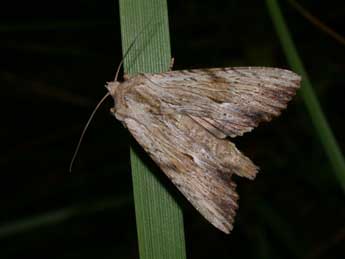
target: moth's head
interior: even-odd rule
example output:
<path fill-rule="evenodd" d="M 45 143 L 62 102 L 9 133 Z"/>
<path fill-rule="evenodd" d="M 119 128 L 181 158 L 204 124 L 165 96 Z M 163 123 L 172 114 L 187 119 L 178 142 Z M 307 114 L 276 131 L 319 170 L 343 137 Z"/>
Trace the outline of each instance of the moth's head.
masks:
<path fill-rule="evenodd" d="M 111 81 L 113 82 L 108 82 L 105 87 L 106 87 L 108 91 L 111 96 L 115 97 L 116 90 L 120 84 L 120 82 L 116 81 Z"/>
<path fill-rule="evenodd" d="M 115 101 L 116 96 L 116 92 L 120 83 L 121 82 L 115 81 L 111 81 L 113 82 L 108 82 L 105 87 L 107 88 L 109 94 L 113 97 L 114 101 Z M 110 111 L 113 114 L 115 114 L 116 111 L 115 106 L 111 108 Z"/>

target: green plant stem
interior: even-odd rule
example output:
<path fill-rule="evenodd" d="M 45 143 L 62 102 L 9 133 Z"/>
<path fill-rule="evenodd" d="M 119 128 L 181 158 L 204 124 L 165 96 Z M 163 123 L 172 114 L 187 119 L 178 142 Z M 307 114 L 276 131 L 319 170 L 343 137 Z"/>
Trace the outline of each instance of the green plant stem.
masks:
<path fill-rule="evenodd" d="M 183 222 L 183 217 L 181 209 L 171 195 L 140 158 L 138 154 L 131 147 L 131 160 L 135 208 L 139 247 L 140 259 L 182 259 L 186 258 Z M 125 52 L 136 37 L 135 43 L 125 59 L 124 66 L 126 74 L 134 74 L 140 72 L 160 72 L 168 70 L 171 60 L 167 7 L 166 0 L 120 0 L 120 14 L 123 54 Z"/>
<path fill-rule="evenodd" d="M 266 0 L 267 6 L 277 33 L 288 61 L 293 69 L 302 76 L 302 86 L 300 92 L 302 95 L 303 99 L 319 138 L 319 139 L 323 146 L 341 186 L 345 193 L 345 161 L 341 151 L 324 114 L 305 70 L 302 62 L 298 54 L 295 46 L 280 9 L 278 2 L 275 0 Z"/>

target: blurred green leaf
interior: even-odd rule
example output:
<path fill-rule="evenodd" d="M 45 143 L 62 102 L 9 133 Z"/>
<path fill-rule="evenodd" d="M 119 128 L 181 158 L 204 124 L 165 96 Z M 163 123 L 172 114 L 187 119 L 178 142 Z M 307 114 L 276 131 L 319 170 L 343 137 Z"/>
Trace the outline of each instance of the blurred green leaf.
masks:
<path fill-rule="evenodd" d="M 313 89 L 307 73 L 297 51 L 283 16 L 278 3 L 276 0 L 266 0 L 267 6 L 278 35 L 287 59 L 294 71 L 298 73 L 302 76 L 302 86 L 300 90 L 305 104 L 320 141 L 323 146 L 333 168 L 339 183 L 345 193 L 345 161 L 341 151 L 324 114 L 322 110 L 317 97 Z"/>

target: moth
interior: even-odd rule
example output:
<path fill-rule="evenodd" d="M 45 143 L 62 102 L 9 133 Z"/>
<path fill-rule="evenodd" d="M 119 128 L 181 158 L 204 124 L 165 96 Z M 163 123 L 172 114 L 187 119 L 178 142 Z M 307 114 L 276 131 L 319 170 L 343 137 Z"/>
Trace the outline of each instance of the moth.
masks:
<path fill-rule="evenodd" d="M 273 117 L 278 116 L 295 94 L 300 85 L 301 77 L 293 72 L 284 69 L 260 67 L 229 67 L 225 68 L 198 69 L 174 71 L 162 73 L 144 73 L 131 76 L 126 76 L 124 82 L 114 81 L 107 84 L 108 93 L 113 97 L 115 105 L 110 111 L 128 130 L 166 175 L 199 212 L 212 224 L 223 232 L 228 233 L 232 230 L 235 214 L 238 207 L 237 200 L 236 185 L 232 179 L 233 174 L 254 180 L 259 168 L 247 157 L 241 153 L 231 141 L 231 139 L 250 131 L 262 121 L 270 121 Z"/>

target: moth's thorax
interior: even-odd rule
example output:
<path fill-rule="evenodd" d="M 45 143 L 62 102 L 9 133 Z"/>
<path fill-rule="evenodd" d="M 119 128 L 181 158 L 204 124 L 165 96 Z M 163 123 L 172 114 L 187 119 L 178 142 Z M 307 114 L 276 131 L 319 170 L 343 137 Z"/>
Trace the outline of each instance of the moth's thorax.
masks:
<path fill-rule="evenodd" d="M 128 114 L 127 110 L 128 106 L 128 97 L 132 95 L 134 90 L 135 86 L 139 85 L 142 83 L 142 79 L 143 79 L 142 75 L 138 74 L 138 75 L 133 76 L 122 82 L 114 81 L 107 84 L 106 87 L 113 98 L 114 100 L 114 105 L 115 106 L 110 109 L 111 113 L 113 113 L 118 120 L 123 121 L 127 114 Z"/>

